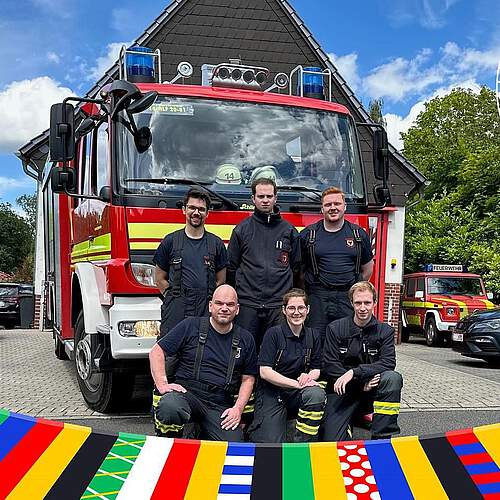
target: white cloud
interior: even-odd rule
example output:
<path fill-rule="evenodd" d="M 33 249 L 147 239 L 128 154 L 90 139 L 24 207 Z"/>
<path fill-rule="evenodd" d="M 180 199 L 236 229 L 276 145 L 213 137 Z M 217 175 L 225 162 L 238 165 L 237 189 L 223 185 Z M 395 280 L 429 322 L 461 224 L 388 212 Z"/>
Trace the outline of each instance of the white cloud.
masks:
<path fill-rule="evenodd" d="M 342 56 L 338 56 L 333 53 L 329 53 L 328 56 L 338 70 L 340 74 L 346 81 L 349 86 L 353 91 L 357 91 L 359 88 L 361 80 L 358 73 L 357 61 L 358 53 L 352 53 Z"/>
<path fill-rule="evenodd" d="M 401 138 L 401 133 L 407 132 L 410 127 L 414 125 L 417 118 L 420 113 L 425 110 L 425 103 L 431 99 L 437 97 L 443 97 L 449 94 L 453 89 L 458 88 L 469 89 L 475 92 L 479 92 L 482 86 L 474 80 L 468 80 L 445 87 L 441 87 L 437 89 L 429 96 L 419 101 L 413 105 L 407 115 L 403 117 L 392 113 L 383 114 L 386 121 L 388 138 L 390 143 L 399 150 L 403 150 L 403 142 Z"/>
<path fill-rule="evenodd" d="M 64 19 L 68 19 L 72 17 L 74 9 L 74 0 L 31 0 L 32 3 L 37 7 L 47 11 L 56 16 Z"/>
<path fill-rule="evenodd" d="M 60 60 L 60 56 L 54 52 L 49 51 L 47 54 L 47 59 L 51 62 L 56 63 L 54 64 L 59 64 Z"/>
<path fill-rule="evenodd" d="M 421 97 L 425 94 L 430 94 L 440 87 L 446 88 L 456 86 L 462 81 L 476 80 L 479 76 L 489 72 L 493 75 L 500 56 L 500 46 L 483 51 L 479 51 L 472 48 L 463 48 L 453 42 L 448 42 L 435 54 L 429 49 L 422 49 L 413 59 L 397 58 L 372 70 L 368 76 L 364 78 L 362 87 L 365 94 L 370 98 L 384 98 L 395 102 L 402 101 L 409 97 Z"/>
<path fill-rule="evenodd" d="M 88 80 L 98 80 L 104 75 L 105 71 L 109 69 L 118 59 L 120 51 L 124 44 L 127 48 L 132 44 L 129 42 L 118 42 L 116 43 L 111 43 L 107 45 L 107 54 L 98 58 L 96 62 L 96 65 L 88 70 Z"/>
<path fill-rule="evenodd" d="M 27 176 L 16 178 L 12 177 L 0 176 L 0 198 L 3 198 L 6 193 L 13 191 L 26 190 L 33 191 L 36 185 L 35 181 Z M 23 210 L 15 204 L 13 202 L 13 209 L 20 215 L 26 216 Z M 5 200 L 0 199 L 1 203 Z"/>
<path fill-rule="evenodd" d="M 423 27 L 429 29 L 438 29 L 446 25 L 446 17 L 450 8 L 459 0 L 394 0 L 386 7 L 387 2 L 384 2 L 384 7 L 390 20 L 392 25 L 399 27 L 410 24 L 419 24 Z"/>
<path fill-rule="evenodd" d="M 51 78 L 46 76 L 33 79 L 13 82 L 0 91 L 0 123 L 4 124 L 0 138 L 0 152 L 13 152 L 25 142 L 47 129 L 49 125 L 49 111 L 52 104 L 62 100 L 73 93 L 69 88 L 62 87 Z"/>

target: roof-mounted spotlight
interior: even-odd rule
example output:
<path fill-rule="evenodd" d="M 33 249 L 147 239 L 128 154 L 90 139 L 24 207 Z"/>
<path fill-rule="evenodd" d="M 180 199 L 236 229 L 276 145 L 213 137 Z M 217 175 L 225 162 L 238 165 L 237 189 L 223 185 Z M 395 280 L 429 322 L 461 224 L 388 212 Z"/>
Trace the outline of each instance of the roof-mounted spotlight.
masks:
<path fill-rule="evenodd" d="M 267 68 L 242 65 L 235 61 L 231 61 L 230 63 L 217 65 L 213 68 L 211 80 L 212 86 L 231 88 L 236 88 L 262 91 L 262 85 L 268 79 L 269 71 Z"/>
<path fill-rule="evenodd" d="M 264 91 L 268 92 L 272 91 L 276 89 L 284 89 L 288 87 L 289 83 L 289 76 L 284 73 L 279 73 L 275 75 L 275 76 L 273 85 L 272 85 Z"/>
<path fill-rule="evenodd" d="M 177 72 L 176 76 L 171 80 L 162 83 L 167 83 L 172 84 L 174 83 L 181 78 L 189 78 L 192 76 L 193 72 L 193 67 L 189 62 L 183 61 L 178 64 L 177 68 Z"/>

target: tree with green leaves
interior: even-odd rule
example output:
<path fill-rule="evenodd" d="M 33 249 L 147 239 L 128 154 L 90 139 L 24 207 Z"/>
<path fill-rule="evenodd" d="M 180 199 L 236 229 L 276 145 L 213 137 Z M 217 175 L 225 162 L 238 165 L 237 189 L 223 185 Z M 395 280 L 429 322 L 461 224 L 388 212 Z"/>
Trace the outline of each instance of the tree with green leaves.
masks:
<path fill-rule="evenodd" d="M 426 104 L 425 109 L 417 118 L 415 125 L 403 134 L 404 153 L 430 181 L 423 200 L 408 212 L 406 235 L 406 271 L 417 271 L 419 265 L 428 262 L 466 264 L 471 271 L 482 275 L 489 289 L 500 295 L 500 119 L 496 107 L 494 92 L 484 86 L 478 94 L 470 90 L 456 89 L 446 96 L 433 99 Z"/>
<path fill-rule="evenodd" d="M 30 226 L 26 219 L 15 212 L 9 203 L 0 203 L 0 233 L 2 237 L 0 240 L 0 270 L 9 273 L 15 273 L 22 264 L 25 259 L 32 253 L 34 241 Z"/>
<path fill-rule="evenodd" d="M 369 102 L 369 108 L 368 113 L 373 122 L 378 123 L 386 127 L 386 122 L 383 116 L 383 99 L 374 99 Z"/>

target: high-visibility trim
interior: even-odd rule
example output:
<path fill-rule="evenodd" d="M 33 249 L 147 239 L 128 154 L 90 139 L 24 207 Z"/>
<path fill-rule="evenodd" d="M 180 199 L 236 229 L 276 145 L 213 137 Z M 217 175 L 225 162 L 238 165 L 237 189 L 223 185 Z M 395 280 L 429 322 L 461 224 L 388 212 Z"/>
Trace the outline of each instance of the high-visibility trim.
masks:
<path fill-rule="evenodd" d="M 459 308 L 459 317 L 462 318 L 468 315 L 469 313 L 469 308 L 467 304 L 465 302 L 454 299 L 452 299 L 447 296 L 442 300 L 445 300 L 454 304 L 458 306 Z"/>
<path fill-rule="evenodd" d="M 164 433 L 171 432 L 180 432 L 184 429 L 184 425 L 172 424 L 165 424 L 158 420 L 155 415 L 154 421 L 155 419 L 155 427 L 159 430 Z"/>
<path fill-rule="evenodd" d="M 414 315 L 406 314 L 407 322 L 410 325 L 415 325 L 420 326 L 422 321 L 421 316 L 417 314 L 418 315 Z"/>
<path fill-rule="evenodd" d="M 391 415 L 395 415 L 399 414 L 400 410 L 400 402 L 386 402 L 374 401 L 373 405 L 374 409 L 374 413 L 380 414 Z"/>
<path fill-rule="evenodd" d="M 301 409 L 299 409 L 298 414 L 298 418 L 303 418 L 311 420 L 320 420 L 323 418 L 324 412 L 322 411 L 305 411 Z"/>
<path fill-rule="evenodd" d="M 156 484 L 171 450 L 174 440 L 172 439 L 148 436 L 123 485 L 116 500 L 136 500 L 140 498 L 149 498 L 153 493 Z"/>
<path fill-rule="evenodd" d="M 319 386 L 323 389 L 326 389 L 327 383 L 327 381 L 319 380 L 318 382 Z"/>
<path fill-rule="evenodd" d="M 64 424 L 64 427 L 42 455 L 9 495 L 9 499 L 13 500 L 17 499 L 22 500 L 29 498 L 40 498 L 45 496 L 90 434 L 91 428 L 68 424 Z"/>
<path fill-rule="evenodd" d="M 297 420 L 296 423 L 296 429 L 306 434 L 311 435 L 317 435 L 317 434 L 319 430 L 319 423 L 318 426 L 311 426 Z"/>
<path fill-rule="evenodd" d="M 106 261 L 111 259 L 111 254 L 100 254 L 98 255 L 87 256 L 80 258 L 76 259 L 72 259 L 72 264 L 83 262 L 95 262 Z"/>
<path fill-rule="evenodd" d="M 255 411 L 255 405 L 246 405 L 242 413 L 244 414 L 251 413 Z"/>
<path fill-rule="evenodd" d="M 281 498 L 289 499 L 314 500 L 314 487 L 311 464 L 310 453 L 310 448 L 308 444 L 283 443 L 282 448 L 283 463 L 282 474 L 282 479 L 283 493 Z M 266 497 L 269 498 L 277 498 L 275 497 Z"/>
<path fill-rule="evenodd" d="M 500 465 L 500 424 L 493 424 L 480 427 L 473 428 L 473 432 L 490 455 L 496 463 Z"/>
<path fill-rule="evenodd" d="M 185 495 L 185 500 L 198 500 L 204 498 L 216 498 L 218 492 L 222 474 L 227 447 L 227 442 L 218 442 L 202 441 L 197 455 L 195 464 L 192 471 L 190 480 Z M 209 475 L 206 471 L 210 471 Z"/>
<path fill-rule="evenodd" d="M 343 476 L 341 470 L 339 457 L 335 443 L 328 443 L 316 443 L 310 447 L 311 466 L 313 478 L 315 500 L 331 500 L 333 491 L 336 499 L 343 500 L 347 499 Z"/>
<path fill-rule="evenodd" d="M 417 437 L 409 437 L 393 438 L 391 442 L 413 495 L 416 498 L 431 498 L 434 500 L 447 500 L 448 497 L 439 480 Z"/>
<path fill-rule="evenodd" d="M 486 299 L 479 299 L 480 301 L 484 303 L 486 309 L 493 309 L 495 306 L 492 302 Z"/>
<path fill-rule="evenodd" d="M 410 301 L 403 301 L 402 305 L 404 306 L 402 307 L 415 308 L 437 309 L 441 309 L 444 307 L 442 304 L 430 302 Z"/>

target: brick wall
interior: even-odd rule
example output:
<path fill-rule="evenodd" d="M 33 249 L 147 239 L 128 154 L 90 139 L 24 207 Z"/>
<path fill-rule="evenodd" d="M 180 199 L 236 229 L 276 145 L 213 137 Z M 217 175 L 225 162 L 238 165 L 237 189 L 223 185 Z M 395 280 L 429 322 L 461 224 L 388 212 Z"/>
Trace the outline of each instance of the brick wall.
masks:
<path fill-rule="evenodd" d="M 400 343 L 400 304 L 402 285 L 398 283 L 386 283 L 385 286 L 384 315 L 384 321 L 386 322 L 395 328 L 395 339 L 397 343 Z M 390 315 L 392 319 L 389 319 Z"/>
<path fill-rule="evenodd" d="M 41 299 L 40 295 L 35 295 L 34 306 L 34 315 L 33 326 L 31 326 L 35 329 L 41 329 L 40 321 L 41 317 Z"/>

